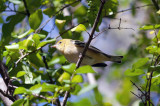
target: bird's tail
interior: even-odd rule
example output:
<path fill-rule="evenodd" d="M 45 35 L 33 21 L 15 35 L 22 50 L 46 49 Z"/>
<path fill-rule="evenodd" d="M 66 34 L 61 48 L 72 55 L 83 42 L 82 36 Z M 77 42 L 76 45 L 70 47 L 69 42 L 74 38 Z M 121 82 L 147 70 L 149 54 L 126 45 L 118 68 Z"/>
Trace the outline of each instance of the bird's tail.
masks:
<path fill-rule="evenodd" d="M 119 63 L 123 62 L 122 61 L 123 56 L 111 56 L 111 61 Z"/>

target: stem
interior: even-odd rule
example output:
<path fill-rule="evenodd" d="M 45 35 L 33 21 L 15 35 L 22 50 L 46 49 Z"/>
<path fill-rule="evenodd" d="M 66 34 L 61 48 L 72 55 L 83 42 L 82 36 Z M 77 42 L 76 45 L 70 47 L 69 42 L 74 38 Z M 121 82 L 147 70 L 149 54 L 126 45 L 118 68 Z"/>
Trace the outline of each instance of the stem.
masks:
<path fill-rule="evenodd" d="M 159 6 L 157 2 L 154 0 L 152 0 L 153 3 L 157 11 L 159 10 Z"/>
<path fill-rule="evenodd" d="M 24 6 L 26 10 L 27 15 L 29 18 L 30 14 L 30 13 L 28 9 L 27 4 L 25 0 L 23 0 Z"/>
<path fill-rule="evenodd" d="M 86 44 L 82 53 L 82 54 L 79 55 L 79 58 L 76 65 L 76 69 L 79 68 L 80 65 L 82 61 L 89 46 L 93 38 L 93 36 L 99 22 L 102 11 L 103 8 L 106 1 L 105 0 L 101 0 L 100 8 L 98 12 L 98 14 L 94 22 L 92 31 L 91 32 L 90 36 Z M 61 106 L 65 106 L 67 102 L 68 96 L 69 98 L 70 91 L 66 91 L 63 101 Z M 71 79 L 73 78 L 74 74 L 73 72 Z"/>

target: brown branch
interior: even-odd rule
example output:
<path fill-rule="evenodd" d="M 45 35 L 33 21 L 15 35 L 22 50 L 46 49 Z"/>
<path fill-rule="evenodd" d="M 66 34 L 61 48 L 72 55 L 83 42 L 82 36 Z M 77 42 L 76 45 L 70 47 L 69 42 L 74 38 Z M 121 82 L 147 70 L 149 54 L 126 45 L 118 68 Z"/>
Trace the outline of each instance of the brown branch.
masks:
<path fill-rule="evenodd" d="M 26 13 L 29 18 L 30 14 L 30 13 L 28 9 L 27 4 L 25 0 L 23 0 L 24 5 L 26 12 Z"/>
<path fill-rule="evenodd" d="M 80 65 L 82 61 L 89 46 L 93 38 L 93 36 L 99 22 L 102 10 L 106 1 L 107 0 L 101 0 L 100 8 L 98 12 L 98 14 L 94 22 L 92 30 L 88 40 L 86 44 L 82 53 L 82 54 L 79 55 L 79 58 L 76 64 L 76 69 L 79 68 Z M 69 91 L 66 91 L 62 104 L 62 106 L 65 106 L 70 93 Z M 74 75 L 73 73 L 71 79 L 72 79 Z"/>
<path fill-rule="evenodd" d="M 31 94 L 35 97 L 44 99 L 48 101 L 49 100 L 54 101 L 55 100 L 57 104 L 56 105 L 56 106 L 60 106 L 60 102 L 58 98 L 55 98 L 51 99 L 53 98 L 48 98 L 42 95 L 35 94 Z"/>
<path fill-rule="evenodd" d="M 134 31 L 136 31 L 132 28 L 125 28 L 121 27 L 121 20 L 120 18 L 119 26 L 114 28 L 112 28 L 109 24 L 108 28 L 106 28 L 100 32 L 96 35 L 95 35 L 93 39 L 94 39 L 101 34 L 106 31 L 110 29 L 119 29 L 117 30 L 126 29 L 130 29 Z"/>
<path fill-rule="evenodd" d="M 153 3 L 157 11 L 159 10 L 159 6 L 157 2 L 154 0 L 152 0 Z"/>
<path fill-rule="evenodd" d="M 45 64 L 46 69 L 49 69 L 46 59 L 46 57 L 44 56 L 42 56 L 44 64 Z M 49 76 L 50 83 L 54 84 L 52 83 L 54 83 L 51 76 L 50 76 L 48 72 L 47 71 L 48 78 Z M 44 52 L 42 51 L 44 50 L 40 49 L 42 53 Z"/>
<path fill-rule="evenodd" d="M 11 95 L 7 93 L 6 93 L 0 89 L 0 93 L 4 95 L 6 97 L 7 97 L 14 102 L 16 99 Z"/>
<path fill-rule="evenodd" d="M 46 43 L 44 46 L 43 44 L 43 46 L 36 49 L 31 52 L 29 52 L 21 56 L 15 63 L 14 67 L 13 68 L 16 66 L 17 66 L 17 65 L 22 59 L 31 54 L 36 52 L 37 51 L 41 50 L 43 47 L 47 45 Z"/>

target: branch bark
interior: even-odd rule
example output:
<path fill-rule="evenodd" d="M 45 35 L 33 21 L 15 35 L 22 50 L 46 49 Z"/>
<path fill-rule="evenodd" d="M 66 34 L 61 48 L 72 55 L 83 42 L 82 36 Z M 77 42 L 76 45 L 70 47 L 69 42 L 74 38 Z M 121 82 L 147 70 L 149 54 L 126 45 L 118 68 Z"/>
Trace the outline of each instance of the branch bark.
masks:
<path fill-rule="evenodd" d="M 159 6 L 157 2 L 154 0 L 152 0 L 153 3 L 157 11 L 159 10 Z"/>
<path fill-rule="evenodd" d="M 26 13 L 29 18 L 30 14 L 30 13 L 28 9 L 27 4 L 25 0 L 23 0 L 24 6 L 26 10 Z"/>
<path fill-rule="evenodd" d="M 106 1 L 107 0 L 101 0 L 100 8 L 98 12 L 98 14 L 94 22 L 92 30 L 89 38 L 86 44 L 82 53 L 82 54 L 79 55 L 79 58 L 76 65 L 76 69 L 79 68 L 80 65 L 85 55 L 85 53 L 86 53 L 89 46 L 93 38 L 93 36 L 99 22 L 102 11 L 103 8 Z M 65 106 L 67 102 L 67 100 L 70 94 L 70 91 L 66 91 L 63 101 L 61 106 Z M 72 79 L 74 75 L 73 73 L 71 79 Z"/>

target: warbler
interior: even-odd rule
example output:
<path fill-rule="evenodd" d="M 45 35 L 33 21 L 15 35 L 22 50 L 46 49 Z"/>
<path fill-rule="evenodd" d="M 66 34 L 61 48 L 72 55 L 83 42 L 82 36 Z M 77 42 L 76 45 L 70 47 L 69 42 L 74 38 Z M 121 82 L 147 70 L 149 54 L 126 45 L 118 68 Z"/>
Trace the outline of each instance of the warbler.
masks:
<path fill-rule="evenodd" d="M 78 40 L 66 39 L 63 39 L 59 40 L 55 45 L 51 46 L 57 49 L 57 50 L 61 52 L 70 63 L 75 63 L 77 62 L 79 58 L 79 54 L 83 52 L 84 48 L 86 43 L 83 42 Z M 90 65 L 96 67 L 104 67 L 108 65 L 102 62 L 107 61 L 111 61 L 119 63 L 121 63 L 121 61 L 123 57 L 124 56 L 114 56 L 103 53 L 103 52 L 95 47 L 91 46 L 90 45 L 82 61 L 81 65 Z"/>

